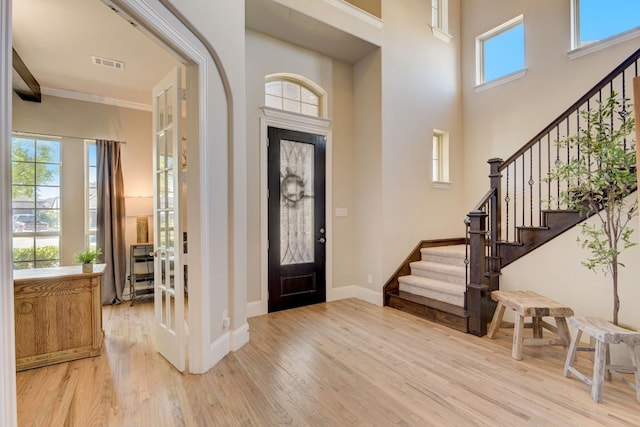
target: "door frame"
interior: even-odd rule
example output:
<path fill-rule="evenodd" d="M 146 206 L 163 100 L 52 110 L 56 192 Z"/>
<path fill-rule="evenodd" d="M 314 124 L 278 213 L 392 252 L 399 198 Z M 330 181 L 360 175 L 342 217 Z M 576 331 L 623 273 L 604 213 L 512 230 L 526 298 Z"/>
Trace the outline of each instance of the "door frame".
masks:
<path fill-rule="evenodd" d="M 247 317 L 252 317 L 268 313 L 268 200 L 267 196 L 268 192 L 268 128 L 272 127 L 324 136 L 326 140 L 325 151 L 325 211 L 326 227 L 325 279 L 326 301 L 333 300 L 332 287 L 332 214 L 332 140 L 331 121 L 327 119 L 301 115 L 267 107 L 262 107 L 260 119 L 260 183 L 261 241 L 260 245 L 261 259 L 261 297 L 259 301 L 247 303 Z"/>
<path fill-rule="evenodd" d="M 237 254 L 246 252 L 246 224 L 241 221 L 230 223 L 229 218 L 231 211 L 243 211 L 246 189 L 240 185 L 234 186 L 236 175 L 246 170 L 238 166 L 246 164 L 244 145 L 233 138 L 234 111 L 230 83 L 217 51 L 199 31 L 168 0 L 100 0 L 105 3 L 112 3 L 139 25 L 142 31 L 158 43 L 166 46 L 186 65 L 187 87 L 187 152 L 193 153 L 188 164 L 187 185 L 188 191 L 187 202 L 188 244 L 191 252 L 184 258 L 189 267 L 189 293 L 191 297 L 188 312 L 188 370 L 192 373 L 205 373 L 232 350 L 237 350 L 249 340 L 248 324 L 241 312 L 237 316 L 238 305 L 233 305 L 235 289 L 243 285 L 243 273 L 246 269 L 246 257 Z M 230 317 L 231 327 L 211 322 L 212 316 L 222 319 Z"/>

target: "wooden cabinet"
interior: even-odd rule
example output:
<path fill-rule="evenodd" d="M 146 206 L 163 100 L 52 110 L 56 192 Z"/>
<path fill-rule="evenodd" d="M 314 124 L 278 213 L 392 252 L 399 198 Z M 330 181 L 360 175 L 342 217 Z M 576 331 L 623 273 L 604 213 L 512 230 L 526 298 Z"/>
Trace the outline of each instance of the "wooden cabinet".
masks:
<path fill-rule="evenodd" d="M 130 271 L 129 280 L 131 305 L 136 300 L 149 295 L 153 295 L 154 289 L 154 260 L 153 253 L 154 249 L 153 244 L 141 243 L 143 244 L 132 244 L 130 247 Z"/>
<path fill-rule="evenodd" d="M 95 264 L 93 273 L 82 273 L 82 265 L 26 270 L 15 270 L 14 275 L 15 330 L 16 350 L 16 367 L 18 371 L 88 357 L 99 355 L 102 349 L 103 341 L 101 289 L 105 264 Z"/>

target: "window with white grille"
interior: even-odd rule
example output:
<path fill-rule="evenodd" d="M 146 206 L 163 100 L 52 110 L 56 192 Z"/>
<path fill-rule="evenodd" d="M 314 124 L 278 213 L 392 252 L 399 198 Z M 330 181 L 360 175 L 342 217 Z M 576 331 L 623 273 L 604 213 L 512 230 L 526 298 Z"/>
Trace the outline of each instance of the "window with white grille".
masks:
<path fill-rule="evenodd" d="M 320 93 L 304 83 L 296 81 L 292 79 L 278 78 L 267 80 L 265 84 L 265 106 L 299 114 L 316 117 L 321 117 L 321 97 Z"/>

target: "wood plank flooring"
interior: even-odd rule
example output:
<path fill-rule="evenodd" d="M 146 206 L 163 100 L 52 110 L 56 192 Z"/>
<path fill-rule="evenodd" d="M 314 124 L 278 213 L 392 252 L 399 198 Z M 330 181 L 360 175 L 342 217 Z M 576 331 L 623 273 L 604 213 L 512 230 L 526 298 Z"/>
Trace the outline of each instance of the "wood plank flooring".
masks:
<path fill-rule="evenodd" d="M 496 339 L 481 338 L 451 330 L 387 307 L 383 308 L 351 299 L 270 314 L 249 319 L 251 342 L 228 356 L 205 375 L 180 374 L 155 352 L 152 342 L 152 302 L 125 304 L 104 308 L 105 350 L 101 356 L 17 373 L 19 426 L 443 426 L 640 426 L 640 405 L 635 400 L 635 392 L 617 378 L 604 386 L 604 403 L 592 403 L 589 388 L 579 379 L 562 377 L 564 353 L 561 347 L 525 347 L 522 362 L 511 359 L 511 331 L 498 330 Z M 592 366 L 583 352 L 577 366 L 588 372 Z"/>

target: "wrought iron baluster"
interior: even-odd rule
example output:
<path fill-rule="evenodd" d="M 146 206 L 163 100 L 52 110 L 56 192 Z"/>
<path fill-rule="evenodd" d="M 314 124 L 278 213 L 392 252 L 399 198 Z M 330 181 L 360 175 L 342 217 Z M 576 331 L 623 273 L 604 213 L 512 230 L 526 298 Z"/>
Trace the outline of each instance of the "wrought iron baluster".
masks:
<path fill-rule="evenodd" d="M 551 138 L 550 133 L 547 133 L 547 176 L 549 176 L 551 172 Z M 547 205 L 547 209 L 551 209 L 551 179 L 547 179 L 547 194 L 548 200 Z"/>
<path fill-rule="evenodd" d="M 517 203 L 518 199 L 517 194 L 517 159 L 513 164 L 514 166 L 513 187 L 513 216 L 514 214 L 513 223 L 513 228 L 514 226 L 513 235 L 514 241 L 517 241 L 517 223 L 518 207 Z"/>
<path fill-rule="evenodd" d="M 522 202 L 521 200 L 522 208 L 521 210 L 522 214 L 522 219 L 520 223 L 518 223 L 522 226 L 526 225 L 525 224 L 525 212 L 526 208 L 525 203 L 526 197 L 525 176 L 525 153 L 523 153 L 522 156 Z"/>
<path fill-rule="evenodd" d="M 509 207 L 510 203 L 509 186 L 510 170 L 510 166 L 507 166 L 506 171 L 507 171 L 506 178 L 506 185 L 505 206 L 506 213 L 505 216 L 506 222 L 505 233 L 506 233 L 505 237 L 505 241 L 509 241 Z"/>
<path fill-rule="evenodd" d="M 529 153 L 530 157 L 529 181 L 528 181 L 530 196 L 530 202 L 529 206 L 530 210 L 530 226 L 533 226 L 533 184 L 535 183 L 533 179 L 533 147 L 530 147 Z"/>
<path fill-rule="evenodd" d="M 559 125 L 557 125 L 556 128 L 556 156 L 555 167 L 557 168 L 559 167 L 561 163 L 560 158 L 560 147 L 558 143 L 559 139 L 560 141 L 560 136 Z M 557 208 L 559 211 L 560 207 L 560 179 L 556 179 L 557 185 Z"/>
<path fill-rule="evenodd" d="M 541 140 L 538 140 L 537 147 L 538 145 L 538 204 L 538 225 L 541 226 L 542 224 L 542 156 L 542 145 Z"/>

